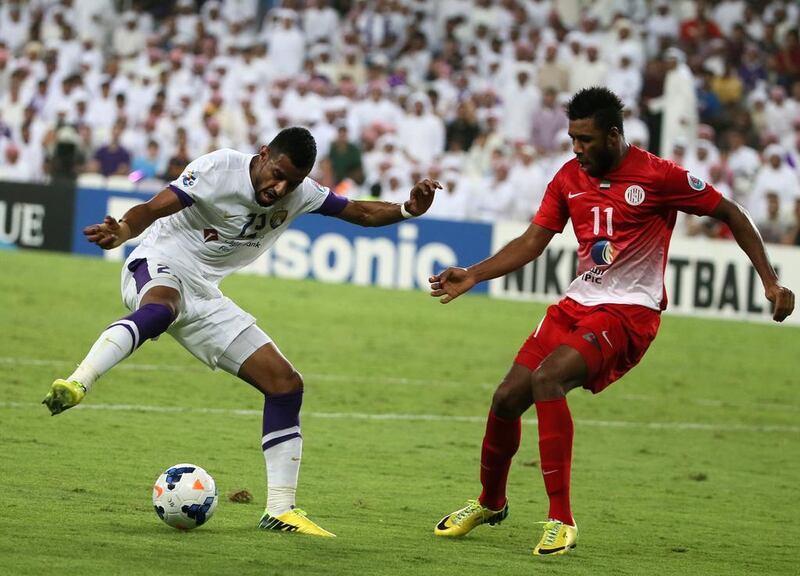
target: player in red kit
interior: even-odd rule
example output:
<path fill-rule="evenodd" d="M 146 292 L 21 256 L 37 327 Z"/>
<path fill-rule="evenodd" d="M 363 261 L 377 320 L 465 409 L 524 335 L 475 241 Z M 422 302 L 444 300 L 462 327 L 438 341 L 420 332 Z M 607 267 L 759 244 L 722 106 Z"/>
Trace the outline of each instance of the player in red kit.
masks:
<path fill-rule="evenodd" d="M 506 484 L 511 461 L 520 444 L 522 414 L 534 404 L 537 412 L 541 470 L 550 505 L 541 539 L 532 551 L 534 555 L 564 554 L 576 546 L 577 528 L 569 502 L 573 424 L 565 394 L 579 386 L 598 394 L 639 362 L 658 332 L 660 313 L 668 304 L 663 281 L 669 243 L 677 211 L 712 216 L 726 223 L 762 280 L 767 298 L 774 304 L 774 320 L 781 322 L 794 310 L 794 293 L 779 283 L 760 236 L 745 210 L 681 167 L 625 142 L 621 101 L 608 89 L 593 87 L 578 92 L 568 104 L 569 132 L 576 157 L 565 164 L 548 185 L 541 205 L 528 229 L 491 257 L 468 268 L 450 268 L 431 278 L 431 295 L 447 303 L 472 288 L 476 283 L 508 274 L 536 259 L 570 219 L 579 243 L 578 274 L 559 303 L 552 306 L 519 351 L 514 362 L 494 394 L 482 446 L 480 476 L 482 491 L 478 499 L 442 519 L 433 531 L 438 536 L 463 536 L 482 523 L 497 524 L 508 515 Z"/>

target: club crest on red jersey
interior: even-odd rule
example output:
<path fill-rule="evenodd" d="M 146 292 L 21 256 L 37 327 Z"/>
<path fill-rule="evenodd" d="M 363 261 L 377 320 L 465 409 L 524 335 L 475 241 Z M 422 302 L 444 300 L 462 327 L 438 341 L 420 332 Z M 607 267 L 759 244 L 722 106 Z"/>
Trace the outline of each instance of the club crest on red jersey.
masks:
<path fill-rule="evenodd" d="M 687 177 L 689 185 L 691 188 L 697 191 L 701 191 L 705 188 L 706 184 L 702 179 L 695 176 L 687 172 Z"/>
<path fill-rule="evenodd" d="M 644 189 L 640 186 L 636 185 L 630 185 L 625 191 L 625 199 L 628 204 L 633 206 L 637 206 L 643 203 L 645 199 L 645 193 Z"/>

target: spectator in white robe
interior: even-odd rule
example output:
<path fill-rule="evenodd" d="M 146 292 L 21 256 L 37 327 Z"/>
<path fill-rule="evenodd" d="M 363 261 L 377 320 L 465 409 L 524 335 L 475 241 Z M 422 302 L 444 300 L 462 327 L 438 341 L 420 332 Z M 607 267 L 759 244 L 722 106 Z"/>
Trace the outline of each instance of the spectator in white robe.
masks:
<path fill-rule="evenodd" d="M 398 127 L 403 114 L 399 107 L 386 96 L 386 89 L 382 83 L 375 81 L 369 85 L 367 97 L 351 106 L 348 118 L 348 126 L 350 133 L 360 138 L 364 131 L 376 124 L 380 125 L 387 129 L 394 129 Z"/>
<path fill-rule="evenodd" d="M 381 189 L 380 196 L 380 200 L 388 202 L 398 203 L 402 203 L 406 201 L 408 197 L 408 188 L 410 184 L 409 176 L 409 172 L 400 168 L 392 167 L 382 177 L 380 181 Z"/>
<path fill-rule="evenodd" d="M 538 161 L 535 149 L 531 145 L 525 144 L 518 148 L 515 161 L 512 166 L 509 178 L 515 191 L 515 219 L 522 221 L 529 221 L 537 211 L 543 198 L 547 183 L 543 169 Z"/>
<path fill-rule="evenodd" d="M 800 104 L 791 98 L 787 98 L 786 91 L 782 86 L 773 86 L 769 92 L 769 98 L 765 105 L 765 116 L 766 128 L 770 134 L 780 140 L 792 133 L 794 122 L 800 112 Z"/>
<path fill-rule="evenodd" d="M 280 22 L 279 26 L 267 31 L 262 31 L 262 38 L 268 45 L 268 55 L 270 63 L 275 72 L 276 77 L 293 77 L 301 72 L 305 58 L 305 39 L 297 24 L 297 14 L 294 10 L 282 9 L 276 12 Z"/>
<path fill-rule="evenodd" d="M 246 27 L 256 24 L 256 18 L 258 14 L 258 0 L 223 0 L 221 7 L 223 19 L 228 22 L 236 22 L 241 24 Z"/>
<path fill-rule="evenodd" d="M 13 143 L 9 143 L 4 148 L 0 162 L 0 181 L 26 182 L 32 180 L 32 171 L 30 167 L 25 164 L 21 155 L 19 147 Z"/>
<path fill-rule="evenodd" d="M 450 170 L 443 173 L 441 181 L 444 188 L 436 193 L 436 207 L 432 206 L 424 216 L 437 219 L 461 221 L 466 220 L 469 209 L 470 195 L 468 182 L 458 171 Z"/>
<path fill-rule="evenodd" d="M 398 129 L 398 135 L 404 150 L 411 158 L 421 162 L 429 162 L 443 153 L 445 145 L 445 127 L 442 119 L 433 113 L 427 96 L 422 93 L 415 93 L 408 98 L 408 112 L 400 121 Z"/>
<path fill-rule="evenodd" d="M 282 108 L 289 116 L 292 122 L 300 124 L 305 119 L 309 117 L 322 117 L 322 111 L 323 99 L 317 94 L 310 90 L 310 80 L 308 77 L 301 75 L 294 81 L 294 87 L 289 89 L 284 96 Z"/>
<path fill-rule="evenodd" d="M 624 131 L 626 140 L 631 144 L 647 150 L 649 145 L 650 133 L 647 125 L 639 116 L 638 106 L 627 106 L 623 112 Z"/>
<path fill-rule="evenodd" d="M 608 64 L 600 58 L 599 46 L 594 40 L 586 40 L 584 44 L 584 55 L 574 60 L 570 66 L 570 90 L 573 94 L 584 88 L 595 86 L 601 86 L 605 84 L 608 73 Z"/>
<path fill-rule="evenodd" d="M 619 59 L 617 64 L 609 68 L 606 86 L 617 95 L 626 107 L 634 106 L 638 103 L 643 83 L 641 71 L 634 67 L 632 55 L 626 51 L 618 51 L 617 55 Z"/>
<path fill-rule="evenodd" d="M 727 164 L 728 169 L 732 172 L 734 197 L 739 202 L 746 205 L 747 199 L 751 194 L 753 181 L 757 172 L 761 166 L 761 159 L 757 151 L 751 147 L 746 145 L 744 137 L 739 131 L 731 130 L 727 134 L 728 151 Z"/>
<path fill-rule="evenodd" d="M 521 65 L 507 84 L 501 90 L 502 107 L 501 134 L 510 141 L 525 141 L 530 137 L 530 133 L 533 127 L 533 119 L 535 111 L 539 108 L 542 99 L 541 90 L 533 83 L 529 68 Z"/>
<path fill-rule="evenodd" d="M 228 22 L 223 18 L 222 11 L 222 4 L 221 0 L 207 0 L 203 5 L 201 9 L 200 15 L 207 35 L 211 36 L 219 41 L 228 33 Z"/>
<path fill-rule="evenodd" d="M 663 43 L 667 42 L 672 43 L 678 39 L 680 31 L 680 23 L 679 19 L 672 10 L 672 6 L 668 0 L 656 0 L 653 5 L 654 11 L 649 16 L 645 24 L 647 53 L 652 57 L 659 53 Z"/>
<path fill-rule="evenodd" d="M 6 46 L 11 52 L 16 54 L 20 53 L 29 38 L 31 21 L 30 11 L 24 9 L 20 3 L 12 2 L 10 3 L 4 3 L 0 8 L 0 38 Z"/>
<path fill-rule="evenodd" d="M 774 192 L 778 194 L 781 207 L 791 207 L 796 197 L 800 195 L 800 184 L 797 173 L 786 163 L 786 150 L 778 144 L 770 144 L 765 150 L 763 156 L 765 161 L 756 174 L 751 194 L 747 200 L 746 206 L 755 220 L 758 221 L 766 217 L 766 196 L 768 192 Z"/>
<path fill-rule="evenodd" d="M 745 13 L 746 2 L 743 0 L 720 0 L 712 10 L 712 18 L 722 31 L 723 35 L 728 36 L 733 32 L 734 25 L 743 21 Z"/>
<path fill-rule="evenodd" d="M 660 148 L 661 152 L 670 150 L 675 140 L 682 137 L 685 141 L 688 148 L 692 147 L 696 141 L 697 127 L 699 121 L 697 99 L 694 83 L 694 76 L 685 62 L 685 54 L 677 48 L 670 48 L 665 53 L 668 69 L 665 79 L 663 94 L 659 98 L 651 99 L 648 104 L 652 111 L 662 111 Z"/>
<path fill-rule="evenodd" d="M 706 182 L 710 181 L 710 175 L 711 167 L 719 162 L 720 157 L 719 152 L 715 145 L 711 141 L 704 139 L 698 139 L 693 150 L 689 151 L 685 159 L 683 166 L 695 176 Z"/>
<path fill-rule="evenodd" d="M 322 41 L 328 41 L 336 35 L 339 27 L 340 18 L 335 9 L 331 7 L 329 0 L 307 0 L 305 9 L 302 14 L 303 30 L 305 36 L 308 44 L 312 44 Z"/>
<path fill-rule="evenodd" d="M 42 139 L 43 126 L 38 127 L 32 122 L 25 122 L 20 129 L 20 134 L 17 142 L 20 152 L 20 160 L 26 167 L 29 171 L 28 176 L 28 181 L 41 182 L 45 180 L 44 163 L 44 149 Z"/>
<path fill-rule="evenodd" d="M 112 52 L 123 60 L 127 61 L 135 58 L 145 49 L 146 43 L 146 36 L 139 26 L 136 13 L 132 11 L 127 11 L 122 14 L 122 26 L 115 26 L 112 36 L 111 48 Z"/>
<path fill-rule="evenodd" d="M 604 60 L 612 65 L 619 62 L 623 54 L 629 57 L 631 67 L 640 73 L 644 70 L 645 58 L 644 45 L 638 33 L 634 34 L 633 25 L 631 21 L 625 17 L 621 17 L 614 22 L 612 29 L 607 35 L 602 46 L 602 52 Z"/>
<path fill-rule="evenodd" d="M 493 156 L 490 177 L 484 179 L 475 185 L 470 208 L 470 219 L 490 223 L 505 221 L 512 221 L 520 217 L 515 212 L 516 205 L 516 198 L 514 186 L 509 177 L 510 169 L 509 162 L 498 153 Z"/>

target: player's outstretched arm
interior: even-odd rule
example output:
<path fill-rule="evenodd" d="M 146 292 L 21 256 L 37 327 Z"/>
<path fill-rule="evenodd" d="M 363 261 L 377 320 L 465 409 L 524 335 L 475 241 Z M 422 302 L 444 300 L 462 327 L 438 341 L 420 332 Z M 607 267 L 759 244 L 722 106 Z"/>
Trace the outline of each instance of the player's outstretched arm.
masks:
<path fill-rule="evenodd" d="M 747 255 L 762 281 L 767 299 L 774 305 L 773 316 L 774 321 L 781 322 L 792 313 L 794 308 L 795 296 L 793 292 L 779 283 L 777 276 L 770 262 L 762 239 L 749 214 L 739 204 L 723 198 L 718 206 L 711 215 L 727 224 L 731 230 L 738 244 Z"/>
<path fill-rule="evenodd" d="M 106 216 L 103 222 L 85 227 L 83 232 L 89 241 L 106 250 L 116 248 L 126 241 L 139 235 L 157 219 L 176 213 L 184 207 L 176 193 L 170 189 L 166 188 L 146 203 L 139 204 L 130 209 L 119 221 L 110 216 Z"/>
<path fill-rule="evenodd" d="M 350 201 L 343 210 L 336 215 L 340 219 L 363 226 L 376 227 L 397 223 L 409 217 L 419 216 L 427 212 L 433 201 L 435 190 L 443 188 L 438 181 L 426 178 L 416 183 L 410 192 L 409 199 L 402 205 L 394 203 L 378 201 Z M 402 214 L 404 209 L 408 214 Z"/>
<path fill-rule="evenodd" d="M 542 253 L 556 232 L 532 223 L 524 233 L 510 242 L 494 255 L 474 265 L 467 268 L 450 267 L 441 273 L 430 277 L 429 281 L 431 285 L 431 296 L 440 298 L 440 302 L 445 304 L 469 290 L 477 283 L 499 277 L 509 273 L 527 264 L 537 258 Z"/>

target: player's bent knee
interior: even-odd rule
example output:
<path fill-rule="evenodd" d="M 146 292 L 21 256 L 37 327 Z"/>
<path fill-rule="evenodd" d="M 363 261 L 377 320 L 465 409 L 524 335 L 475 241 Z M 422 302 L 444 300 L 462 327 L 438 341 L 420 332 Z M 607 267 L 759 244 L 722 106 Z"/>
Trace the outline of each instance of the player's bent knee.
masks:
<path fill-rule="evenodd" d="M 294 370 L 279 374 L 264 374 L 259 377 L 258 386 L 264 394 L 273 395 L 285 394 L 302 391 L 304 382 L 301 374 Z"/>
<path fill-rule="evenodd" d="M 513 419 L 519 417 L 529 407 L 528 394 L 516 387 L 508 385 L 505 382 L 498 387 L 493 396 L 492 403 L 492 411 L 496 416 L 506 419 Z"/>
<path fill-rule="evenodd" d="M 548 400 L 557 399 L 565 396 L 568 389 L 562 379 L 558 378 L 556 374 L 544 367 L 540 367 L 534 371 L 531 377 L 534 400 Z"/>
<path fill-rule="evenodd" d="M 176 317 L 180 308 L 180 292 L 171 288 L 160 286 L 156 286 L 148 291 L 142 298 L 140 303 L 139 308 L 149 304 L 157 304 L 167 307 L 171 312 L 173 320 Z"/>

